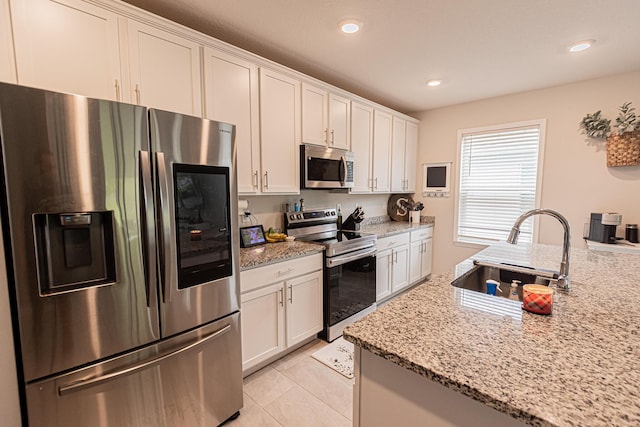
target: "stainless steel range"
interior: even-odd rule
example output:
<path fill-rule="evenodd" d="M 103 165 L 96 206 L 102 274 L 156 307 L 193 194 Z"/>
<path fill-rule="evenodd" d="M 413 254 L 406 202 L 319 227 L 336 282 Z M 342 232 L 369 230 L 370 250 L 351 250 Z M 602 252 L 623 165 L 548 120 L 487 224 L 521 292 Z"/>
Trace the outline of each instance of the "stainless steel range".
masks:
<path fill-rule="evenodd" d="M 285 213 L 285 225 L 286 233 L 298 239 L 323 244 L 325 248 L 324 279 L 324 328 L 320 335 L 328 341 L 332 341 L 341 336 L 344 328 L 358 319 L 375 310 L 376 288 L 376 235 L 338 229 L 337 221 L 338 217 L 335 209 L 321 209 L 310 211 Z"/>

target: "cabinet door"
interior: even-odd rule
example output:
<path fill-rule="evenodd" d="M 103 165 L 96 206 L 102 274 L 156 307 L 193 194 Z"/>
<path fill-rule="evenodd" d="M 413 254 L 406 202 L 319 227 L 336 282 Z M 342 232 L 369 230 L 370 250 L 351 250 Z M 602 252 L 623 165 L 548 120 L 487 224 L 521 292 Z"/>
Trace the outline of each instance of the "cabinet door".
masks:
<path fill-rule="evenodd" d="M 242 337 L 242 351 L 243 371 L 277 354 L 285 349 L 285 322 L 284 318 L 285 310 L 284 286 L 282 282 L 256 290 L 241 295 Z"/>
<path fill-rule="evenodd" d="M 407 121 L 406 124 L 406 133 L 405 156 L 405 164 L 404 168 L 406 185 L 405 186 L 405 191 L 412 193 L 416 191 L 416 177 L 418 153 L 418 125 L 415 123 Z"/>
<path fill-rule="evenodd" d="M 210 48 L 204 48 L 204 57 L 205 118 L 235 124 L 236 128 L 237 174 L 238 192 L 242 194 L 254 194 L 259 192 L 259 124 L 258 101 L 258 70 L 256 65 L 233 56 Z"/>
<path fill-rule="evenodd" d="M 376 301 L 379 301 L 391 295 L 391 279 L 393 254 L 391 250 L 384 250 L 382 251 L 378 251 L 376 257 Z"/>
<path fill-rule="evenodd" d="M 414 283 L 422 278 L 422 267 L 423 247 L 423 243 L 424 242 L 420 241 L 410 243 L 409 260 L 409 283 Z"/>
<path fill-rule="evenodd" d="M 396 292 L 408 286 L 409 282 L 409 245 L 403 245 L 393 249 L 392 286 L 392 292 Z"/>
<path fill-rule="evenodd" d="M 287 76 L 265 69 L 260 69 L 260 112 L 262 193 L 299 194 L 299 160 L 300 126 L 300 82 Z"/>
<path fill-rule="evenodd" d="M 200 46 L 194 42 L 148 25 L 133 21 L 127 21 L 130 68 L 131 75 L 130 88 L 131 101 L 137 104 L 180 113 L 197 116 L 202 116 L 202 95 L 200 69 Z"/>
<path fill-rule="evenodd" d="M 391 154 L 392 163 L 391 168 L 391 192 L 401 192 L 405 191 L 405 143 L 406 133 L 405 120 L 397 117 L 393 117 L 392 145 Z M 414 157 L 411 161 L 417 161 Z"/>
<path fill-rule="evenodd" d="M 373 192 L 390 192 L 391 140 L 392 142 L 392 115 L 376 110 L 374 112 L 373 154 Z"/>
<path fill-rule="evenodd" d="M 322 330 L 323 314 L 322 310 L 323 296 L 323 280 L 322 271 L 318 271 L 285 282 L 285 292 L 287 297 L 286 320 L 286 333 L 287 337 L 286 344 L 289 347 L 303 340 L 316 334 Z"/>
<path fill-rule="evenodd" d="M 70 0 L 55 1 L 49 0 L 22 0 L 11 2 L 18 84 L 110 100 L 121 100 L 121 67 L 117 16 L 113 13 L 82 1 Z"/>
<path fill-rule="evenodd" d="M 321 145 L 326 146 L 329 140 L 328 131 L 328 93 L 321 89 L 306 84 L 302 84 L 302 143 Z"/>
<path fill-rule="evenodd" d="M 431 274 L 432 268 L 432 251 L 433 239 L 429 238 L 422 241 L 423 247 L 421 265 L 421 278 L 426 277 Z"/>
<path fill-rule="evenodd" d="M 351 105 L 351 148 L 355 155 L 354 176 L 354 186 L 351 190 L 351 193 L 371 193 L 372 183 L 371 169 L 372 157 L 373 131 L 374 109 L 371 107 L 353 102 Z"/>
<path fill-rule="evenodd" d="M 351 146 L 350 136 L 350 124 L 351 126 L 350 115 L 351 110 L 350 107 L 351 100 L 336 95 L 330 94 L 329 97 L 329 126 L 330 132 L 329 139 L 331 147 L 350 150 Z"/>

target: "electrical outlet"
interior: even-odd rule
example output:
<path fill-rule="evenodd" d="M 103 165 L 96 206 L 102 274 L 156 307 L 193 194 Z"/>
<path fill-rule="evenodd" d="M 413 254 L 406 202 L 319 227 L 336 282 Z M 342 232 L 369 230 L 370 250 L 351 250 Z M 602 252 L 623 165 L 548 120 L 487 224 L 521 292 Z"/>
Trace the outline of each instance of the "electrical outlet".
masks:
<path fill-rule="evenodd" d="M 249 216 L 243 215 L 241 215 L 241 223 L 245 224 L 250 223 L 250 219 Z"/>

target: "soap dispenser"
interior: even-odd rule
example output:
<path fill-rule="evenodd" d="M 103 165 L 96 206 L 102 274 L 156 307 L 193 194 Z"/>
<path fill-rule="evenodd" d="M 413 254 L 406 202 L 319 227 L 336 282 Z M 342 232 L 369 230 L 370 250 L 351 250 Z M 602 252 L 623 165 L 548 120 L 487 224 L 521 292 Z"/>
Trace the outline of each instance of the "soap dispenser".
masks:
<path fill-rule="evenodd" d="M 338 230 L 342 230 L 342 220 L 341 205 L 339 204 L 337 204 L 337 226 Z"/>
<path fill-rule="evenodd" d="M 511 284 L 510 287 L 509 299 L 515 300 L 517 301 L 519 300 L 518 293 L 518 287 L 521 282 L 521 281 L 513 279 Z"/>

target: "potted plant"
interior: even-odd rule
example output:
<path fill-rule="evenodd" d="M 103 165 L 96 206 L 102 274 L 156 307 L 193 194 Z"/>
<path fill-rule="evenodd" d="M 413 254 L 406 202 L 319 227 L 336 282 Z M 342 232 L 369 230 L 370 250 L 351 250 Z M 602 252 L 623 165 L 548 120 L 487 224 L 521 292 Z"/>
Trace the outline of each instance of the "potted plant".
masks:
<path fill-rule="evenodd" d="M 604 118 L 600 110 L 592 114 L 587 114 L 580 123 L 580 127 L 583 133 L 589 138 L 606 140 L 607 158 L 607 166 L 623 166 L 636 165 L 640 164 L 640 121 L 635 113 L 635 108 L 631 106 L 631 102 L 625 102 L 619 108 L 619 113 L 615 123 L 616 132 L 611 133 L 611 120 Z"/>

